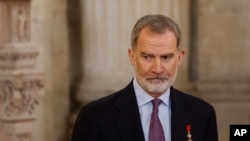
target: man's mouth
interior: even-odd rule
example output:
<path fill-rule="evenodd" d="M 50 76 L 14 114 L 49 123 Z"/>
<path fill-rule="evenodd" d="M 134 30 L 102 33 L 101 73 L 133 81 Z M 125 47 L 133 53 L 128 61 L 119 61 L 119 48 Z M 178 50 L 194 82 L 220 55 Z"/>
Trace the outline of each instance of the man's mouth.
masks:
<path fill-rule="evenodd" d="M 160 83 L 164 81 L 167 81 L 169 79 L 166 77 L 155 77 L 151 78 L 147 78 L 146 80 L 150 81 L 154 83 Z"/>

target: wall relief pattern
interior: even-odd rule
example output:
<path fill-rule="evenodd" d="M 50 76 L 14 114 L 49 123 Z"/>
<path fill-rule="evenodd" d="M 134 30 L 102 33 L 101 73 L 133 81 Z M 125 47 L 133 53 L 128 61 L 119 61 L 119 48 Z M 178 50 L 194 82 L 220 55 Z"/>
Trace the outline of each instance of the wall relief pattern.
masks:
<path fill-rule="evenodd" d="M 35 108 L 39 103 L 39 92 L 44 86 L 43 75 L 43 71 L 36 70 L 35 66 L 36 64 L 36 60 L 39 55 L 39 50 L 35 48 L 35 45 L 31 44 L 30 10 L 30 6 L 31 0 L 0 0 L 0 62 L 0 139 L 4 139 L 6 141 L 32 141 L 33 122 L 34 122 L 36 118 L 35 112 Z"/>

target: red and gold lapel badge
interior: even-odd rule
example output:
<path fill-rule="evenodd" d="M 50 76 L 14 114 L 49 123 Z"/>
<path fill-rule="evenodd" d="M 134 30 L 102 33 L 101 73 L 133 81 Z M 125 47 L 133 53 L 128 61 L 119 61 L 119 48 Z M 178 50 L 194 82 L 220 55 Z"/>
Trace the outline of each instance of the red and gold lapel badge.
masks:
<path fill-rule="evenodd" d="M 191 129 L 191 125 L 188 124 L 186 127 L 187 133 L 187 138 L 188 140 L 186 141 L 192 141 Z"/>

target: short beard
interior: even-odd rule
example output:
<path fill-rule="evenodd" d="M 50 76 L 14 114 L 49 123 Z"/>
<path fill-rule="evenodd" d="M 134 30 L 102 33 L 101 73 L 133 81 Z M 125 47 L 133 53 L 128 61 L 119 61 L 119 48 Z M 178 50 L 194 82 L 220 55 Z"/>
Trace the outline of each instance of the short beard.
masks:
<path fill-rule="evenodd" d="M 169 88 L 173 85 L 176 79 L 177 73 L 177 69 L 179 68 L 176 68 L 176 71 L 172 79 L 171 80 L 168 76 L 158 75 L 150 77 L 146 77 L 146 78 L 138 74 L 136 76 L 138 82 L 143 89 L 149 93 L 156 94 L 162 94 Z"/>

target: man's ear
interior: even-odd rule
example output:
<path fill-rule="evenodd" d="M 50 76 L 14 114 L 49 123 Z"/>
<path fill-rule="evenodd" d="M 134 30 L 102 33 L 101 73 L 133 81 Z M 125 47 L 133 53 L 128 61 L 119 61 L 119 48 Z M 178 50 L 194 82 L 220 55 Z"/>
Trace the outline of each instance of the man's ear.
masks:
<path fill-rule="evenodd" d="M 134 66 L 135 64 L 135 57 L 134 52 L 135 54 L 134 49 L 130 48 L 128 50 L 128 54 L 131 65 Z"/>
<path fill-rule="evenodd" d="M 185 50 L 181 49 L 179 52 L 178 58 L 179 62 L 178 66 L 179 65 L 180 65 L 182 61 L 185 54 Z"/>

